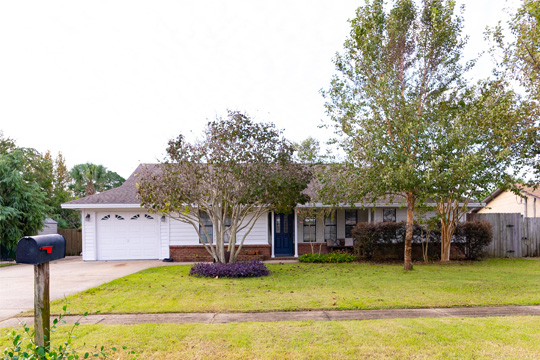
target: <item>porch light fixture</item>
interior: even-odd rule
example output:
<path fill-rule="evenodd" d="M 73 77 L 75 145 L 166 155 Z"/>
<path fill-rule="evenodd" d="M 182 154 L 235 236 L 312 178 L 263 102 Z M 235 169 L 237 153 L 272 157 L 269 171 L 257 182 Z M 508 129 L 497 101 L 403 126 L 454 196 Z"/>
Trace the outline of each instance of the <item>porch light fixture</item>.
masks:
<path fill-rule="evenodd" d="M 166 222 L 166 217 L 165 216 L 161 216 L 161 222 Z"/>
<path fill-rule="evenodd" d="M 90 221 L 90 214 L 87 214 L 85 217 L 85 219 L 87 222 Z"/>

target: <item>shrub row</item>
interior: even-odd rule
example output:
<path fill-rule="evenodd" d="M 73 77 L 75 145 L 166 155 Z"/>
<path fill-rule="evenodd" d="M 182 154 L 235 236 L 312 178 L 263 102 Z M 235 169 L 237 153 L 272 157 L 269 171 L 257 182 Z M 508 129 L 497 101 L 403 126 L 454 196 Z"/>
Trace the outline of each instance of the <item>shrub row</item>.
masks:
<path fill-rule="evenodd" d="M 297 259 L 301 262 L 312 263 L 346 263 L 353 262 L 358 260 L 357 256 L 349 253 L 344 252 L 344 253 L 335 251 L 337 252 L 333 252 L 326 254 L 317 254 L 319 253 L 312 254 L 310 253 L 302 255 Z"/>
<path fill-rule="evenodd" d="M 270 273 L 265 264 L 257 260 L 241 262 L 223 264 L 219 263 L 198 263 L 192 266 L 190 270 L 190 275 L 204 277 L 222 277 L 233 278 L 256 277 L 266 276 Z"/>
<path fill-rule="evenodd" d="M 377 223 L 360 223 L 353 229 L 352 234 L 354 238 L 354 252 L 360 258 L 371 260 L 375 258 L 379 260 L 397 259 L 402 260 L 406 228 L 406 222 L 381 222 Z M 491 224 L 486 221 L 472 221 L 458 224 L 452 240 L 453 247 L 459 251 L 464 258 L 473 260 L 483 257 L 485 248 L 492 240 Z M 427 244 L 427 254 L 429 258 L 434 259 L 440 258 L 441 234 L 439 229 L 430 230 L 428 240 L 427 231 L 416 223 L 413 228 L 413 252 L 421 254 L 422 246 Z"/>

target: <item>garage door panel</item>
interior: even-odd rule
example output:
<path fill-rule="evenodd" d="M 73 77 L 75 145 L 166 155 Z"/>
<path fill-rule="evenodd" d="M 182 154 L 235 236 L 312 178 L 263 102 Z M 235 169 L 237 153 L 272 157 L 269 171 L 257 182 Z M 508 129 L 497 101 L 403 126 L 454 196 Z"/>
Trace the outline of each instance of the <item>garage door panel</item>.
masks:
<path fill-rule="evenodd" d="M 159 259 L 159 229 L 157 217 L 139 212 L 108 212 L 98 214 L 97 241 L 97 246 L 98 260 L 121 260 L 144 259 Z"/>

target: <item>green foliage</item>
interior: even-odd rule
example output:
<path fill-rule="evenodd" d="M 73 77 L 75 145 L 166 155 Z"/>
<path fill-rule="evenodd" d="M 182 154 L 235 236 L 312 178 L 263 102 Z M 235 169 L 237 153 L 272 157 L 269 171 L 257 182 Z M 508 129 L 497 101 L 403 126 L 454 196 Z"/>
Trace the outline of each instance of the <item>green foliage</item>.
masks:
<path fill-rule="evenodd" d="M 168 156 L 159 168 L 159 173 L 151 172 L 142 175 L 138 185 L 138 191 L 142 206 L 152 212 L 158 212 L 192 225 L 197 232 L 201 229 L 199 236 L 206 249 L 218 263 L 234 262 L 240 252 L 243 243 L 257 219 L 271 211 L 290 213 L 298 203 L 304 203 L 309 199 L 302 192 L 306 187 L 310 179 L 310 172 L 302 166 L 294 162 L 294 148 L 271 123 L 256 123 L 246 115 L 236 112 L 229 112 L 227 118 L 209 122 L 204 131 L 202 139 L 189 143 L 183 135 L 169 141 L 167 152 Z M 201 215 L 206 213 L 213 225 L 214 238 L 207 242 L 208 234 Z M 225 254 L 225 241 L 228 237 L 227 251 L 231 254 L 228 261 Z M 244 230 L 241 238 L 237 239 L 237 234 Z"/>
<path fill-rule="evenodd" d="M 300 163 L 310 165 L 318 164 L 324 162 L 324 158 L 321 155 L 320 144 L 318 140 L 310 136 L 305 139 L 299 143 L 295 143 L 293 144 L 295 148 L 297 158 Z"/>
<path fill-rule="evenodd" d="M 337 251 L 325 254 L 311 253 L 302 255 L 297 259 L 301 262 L 310 263 L 348 263 L 356 261 L 358 257 L 346 252 L 342 252 Z"/>
<path fill-rule="evenodd" d="M 450 237 L 457 222 L 468 208 L 462 204 L 467 197 L 475 199 L 496 183 L 509 180 L 505 175 L 521 145 L 518 139 L 526 137 L 530 128 L 531 104 L 524 102 L 502 81 L 483 81 L 474 86 L 469 86 L 464 76 L 475 61 L 462 62 L 462 53 L 466 38 L 462 37 L 463 17 L 454 13 L 455 1 L 429 0 L 418 3 L 412 0 L 395 1 L 391 9 L 386 12 L 383 0 L 374 0 L 357 9 L 357 16 L 351 22 L 351 33 L 344 45 L 345 50 L 334 59 L 338 74 L 332 80 L 330 89 L 322 93 L 327 99 L 326 107 L 338 136 L 336 140 L 346 153 L 345 166 L 333 166 L 322 175 L 323 187 L 322 192 L 327 201 L 334 203 L 372 202 L 381 197 L 391 200 L 400 195 L 407 199 L 407 221 L 409 229 L 405 244 L 405 267 L 409 268 L 413 218 L 417 207 L 430 199 L 436 202 L 440 218 Z"/>
<path fill-rule="evenodd" d="M 77 197 L 82 197 L 92 195 L 98 192 L 109 190 L 122 185 L 125 179 L 123 178 L 115 172 L 110 171 L 102 165 L 98 165 L 90 163 L 86 163 L 84 164 L 79 164 L 74 166 L 70 172 L 70 174 L 74 182 L 71 186 L 71 189 Z"/>
<path fill-rule="evenodd" d="M 43 222 L 50 210 L 47 195 L 50 191 L 51 178 L 46 175 L 46 168 L 51 164 L 48 160 L 42 157 L 33 149 L 18 148 L 12 140 L 4 138 L 0 132 L 0 246 L 10 254 L 15 249 L 17 240 L 24 236 L 36 234 L 43 226 Z"/>
<path fill-rule="evenodd" d="M 456 228 L 456 242 L 458 246 L 465 255 L 467 259 L 474 260 L 478 260 L 484 258 L 486 254 L 486 247 L 491 243 L 493 239 L 492 226 L 490 222 L 478 220 L 477 221 L 473 221 L 462 223 Z"/>
<path fill-rule="evenodd" d="M 105 359 L 109 357 L 111 351 L 116 352 L 117 348 L 106 349 L 104 346 L 94 346 L 94 351 L 80 354 L 74 349 L 72 344 L 75 330 L 80 324 L 79 319 L 71 328 L 67 333 L 65 339 L 56 346 L 51 345 L 50 341 L 47 341 L 45 346 L 39 346 L 34 341 L 34 331 L 25 325 L 23 327 L 23 333 L 19 333 L 14 330 L 11 334 L 11 345 L 3 350 L 0 354 L 0 359 L 5 360 L 44 360 L 85 359 L 94 358 Z M 51 327 L 51 336 L 55 333 L 59 324 L 67 324 L 63 318 L 67 313 L 67 305 L 63 305 L 63 313 L 53 320 L 53 324 Z M 135 355 L 134 351 L 129 351 L 128 355 Z M 128 349 L 124 345 L 121 349 Z M 86 312 L 83 317 L 87 316 Z M 133 356 L 132 359 L 137 358 Z"/>

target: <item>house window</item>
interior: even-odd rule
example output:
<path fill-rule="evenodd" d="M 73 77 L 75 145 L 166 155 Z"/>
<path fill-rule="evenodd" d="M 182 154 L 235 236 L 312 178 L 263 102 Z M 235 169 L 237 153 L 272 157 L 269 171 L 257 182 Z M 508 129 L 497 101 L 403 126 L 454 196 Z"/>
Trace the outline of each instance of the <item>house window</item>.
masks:
<path fill-rule="evenodd" d="M 225 219 L 225 223 L 226 229 L 229 229 L 231 226 L 231 217 L 226 217 Z M 225 235 L 224 243 L 227 244 L 229 243 L 230 232 L 226 232 Z"/>
<path fill-rule="evenodd" d="M 352 238 L 352 231 L 357 224 L 358 220 L 358 213 L 356 209 L 351 209 L 353 210 L 345 210 L 345 237 L 348 238 Z"/>
<path fill-rule="evenodd" d="M 396 222 L 396 209 L 383 209 L 383 222 Z"/>
<path fill-rule="evenodd" d="M 199 235 L 200 233 L 199 243 L 213 243 L 213 225 L 211 220 L 208 214 L 203 212 L 200 212 L 200 219 L 201 221 L 199 225 Z M 203 231 L 203 227 L 204 225 L 204 229 Z M 206 234 L 205 232 L 204 230 L 206 230 Z"/>
<path fill-rule="evenodd" d="M 316 242 L 316 219 L 313 215 L 313 217 L 307 217 L 304 219 L 303 226 L 303 241 L 306 242 Z"/>
<path fill-rule="evenodd" d="M 199 232 L 205 244 L 209 242 L 213 244 L 213 224 L 208 214 L 200 211 L 200 216 L 202 224 L 205 228 L 208 235 L 208 239 L 204 232 L 202 227 L 199 223 Z M 225 225 L 227 229 L 231 227 L 231 218 L 226 216 L 225 221 Z M 229 239 L 230 233 L 226 232 L 224 241 L 225 245 L 229 243 Z M 199 243 L 203 243 L 200 237 L 199 239 Z M 212 241 L 207 241 L 210 239 Z"/>
<path fill-rule="evenodd" d="M 337 238 L 337 224 L 336 217 L 335 213 L 333 213 L 325 217 L 325 240 L 336 240 Z"/>

